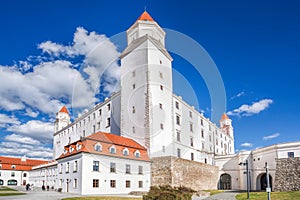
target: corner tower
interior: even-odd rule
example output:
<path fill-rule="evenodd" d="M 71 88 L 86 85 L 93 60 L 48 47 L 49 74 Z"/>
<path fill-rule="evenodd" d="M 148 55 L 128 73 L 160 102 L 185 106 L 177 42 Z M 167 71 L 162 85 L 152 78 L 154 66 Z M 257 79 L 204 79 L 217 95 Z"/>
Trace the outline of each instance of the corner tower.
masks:
<path fill-rule="evenodd" d="M 127 31 L 127 41 L 128 45 L 120 56 L 121 63 L 121 135 L 132 138 L 142 145 L 148 148 L 150 157 L 157 156 L 161 156 L 162 148 L 164 152 L 172 151 L 172 95 L 173 91 L 172 86 L 172 58 L 165 48 L 165 33 L 155 20 L 145 11 Z"/>
<path fill-rule="evenodd" d="M 233 138 L 233 130 L 232 121 L 228 116 L 226 113 L 224 113 L 221 118 L 220 121 L 220 128 L 228 135 L 232 138 Z"/>
<path fill-rule="evenodd" d="M 55 133 L 65 127 L 70 124 L 70 116 L 68 111 L 66 107 L 67 106 L 63 106 L 60 110 L 60 111 L 56 113 L 56 118 L 55 125 L 54 130 L 55 128 L 54 133 Z"/>

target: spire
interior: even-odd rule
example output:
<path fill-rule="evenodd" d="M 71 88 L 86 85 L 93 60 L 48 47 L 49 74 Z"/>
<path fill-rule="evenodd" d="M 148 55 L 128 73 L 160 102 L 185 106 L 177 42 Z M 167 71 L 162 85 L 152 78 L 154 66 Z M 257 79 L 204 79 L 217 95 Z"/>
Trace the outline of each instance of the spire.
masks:
<path fill-rule="evenodd" d="M 66 106 L 63 106 L 60 110 L 59 112 L 63 112 L 69 114 L 68 110 L 67 110 Z"/>
<path fill-rule="evenodd" d="M 154 20 L 146 10 L 142 13 L 142 15 L 136 20 L 150 21 L 154 21 Z"/>
<path fill-rule="evenodd" d="M 230 119 L 226 113 L 222 113 L 224 114 L 222 115 L 221 120 Z"/>

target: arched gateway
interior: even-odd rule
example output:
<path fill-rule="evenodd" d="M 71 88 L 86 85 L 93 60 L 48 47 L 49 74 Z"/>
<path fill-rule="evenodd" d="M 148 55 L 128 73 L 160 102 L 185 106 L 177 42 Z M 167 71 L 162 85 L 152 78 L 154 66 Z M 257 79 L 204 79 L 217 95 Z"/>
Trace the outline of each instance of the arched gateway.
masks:
<path fill-rule="evenodd" d="M 225 173 L 226 174 L 222 174 L 220 177 L 219 184 L 219 189 L 225 190 L 229 190 L 232 189 L 231 178 L 231 176 L 230 175 Z"/>

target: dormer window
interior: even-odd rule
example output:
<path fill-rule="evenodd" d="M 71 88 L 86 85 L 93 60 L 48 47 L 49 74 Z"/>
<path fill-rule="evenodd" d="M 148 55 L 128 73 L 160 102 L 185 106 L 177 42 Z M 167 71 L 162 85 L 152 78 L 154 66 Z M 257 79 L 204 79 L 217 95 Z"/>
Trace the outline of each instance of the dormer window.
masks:
<path fill-rule="evenodd" d="M 126 147 L 123 151 L 123 155 L 125 156 L 129 156 L 129 151 Z"/>
<path fill-rule="evenodd" d="M 134 154 L 136 158 L 140 158 L 140 153 L 137 149 L 137 152 L 136 150 Z"/>
<path fill-rule="evenodd" d="M 69 149 L 69 153 L 72 153 L 74 149 L 75 148 L 71 147 Z"/>
<path fill-rule="evenodd" d="M 14 169 L 17 167 L 14 165 L 12 165 L 11 168 Z"/>
<path fill-rule="evenodd" d="M 2 169 L 2 164 L 0 164 L 0 169 Z"/>
<path fill-rule="evenodd" d="M 64 149 L 64 155 L 66 155 L 68 151 L 66 150 L 68 149 Z"/>
<path fill-rule="evenodd" d="M 116 154 L 116 148 L 113 146 L 112 145 L 109 149 L 109 152 L 112 154 Z"/>
<path fill-rule="evenodd" d="M 76 150 L 79 151 L 81 149 L 81 145 L 78 143 L 76 146 Z"/>
<path fill-rule="evenodd" d="M 98 152 L 101 152 L 102 150 L 102 145 L 99 143 L 98 143 L 94 146 L 94 150 Z"/>

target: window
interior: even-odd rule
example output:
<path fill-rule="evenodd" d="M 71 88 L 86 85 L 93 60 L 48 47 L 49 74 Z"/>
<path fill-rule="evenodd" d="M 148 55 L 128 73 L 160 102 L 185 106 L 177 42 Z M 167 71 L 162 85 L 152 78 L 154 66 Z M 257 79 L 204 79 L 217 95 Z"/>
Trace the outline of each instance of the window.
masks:
<path fill-rule="evenodd" d="M 115 188 L 116 186 L 116 180 L 110 180 L 110 184 L 111 188 Z"/>
<path fill-rule="evenodd" d="M 126 147 L 123 151 L 123 155 L 125 156 L 129 156 L 129 151 Z"/>
<path fill-rule="evenodd" d="M 132 88 L 135 89 L 136 87 L 135 83 L 134 85 L 133 83 Z"/>
<path fill-rule="evenodd" d="M 97 132 L 96 131 L 96 125 L 93 125 L 93 133 Z"/>
<path fill-rule="evenodd" d="M 203 127 L 203 119 L 201 119 L 201 124 Z"/>
<path fill-rule="evenodd" d="M 83 123 L 85 126 L 85 120 L 84 118 Z"/>
<path fill-rule="evenodd" d="M 179 141 L 180 143 L 181 138 L 181 134 L 178 130 L 177 133 L 177 141 Z"/>
<path fill-rule="evenodd" d="M 59 171 L 59 173 L 62 173 L 63 165 L 64 164 L 60 164 Z"/>
<path fill-rule="evenodd" d="M 74 179 L 73 186 L 73 188 L 77 189 L 76 188 L 78 187 L 78 183 L 77 179 Z"/>
<path fill-rule="evenodd" d="M 207 164 L 207 158 L 205 158 L 205 164 Z"/>
<path fill-rule="evenodd" d="M 68 138 L 68 142 L 70 145 L 71 141 L 71 137 Z M 71 150 L 70 153 L 72 152 Z"/>
<path fill-rule="evenodd" d="M 11 168 L 14 169 L 17 167 L 14 165 L 12 165 Z"/>
<path fill-rule="evenodd" d="M 191 160 L 194 160 L 194 153 L 191 153 Z"/>
<path fill-rule="evenodd" d="M 161 130 L 165 129 L 164 128 L 163 124 L 160 124 L 160 125 Z"/>
<path fill-rule="evenodd" d="M 115 173 L 116 171 L 116 163 L 110 163 L 110 171 L 111 173 Z"/>
<path fill-rule="evenodd" d="M 15 177 L 15 172 L 11 172 L 11 177 Z"/>
<path fill-rule="evenodd" d="M 107 104 L 107 109 L 109 112 L 111 108 L 110 104 Z"/>
<path fill-rule="evenodd" d="M 135 111 L 135 106 L 132 106 L 132 112 L 134 115 Z"/>
<path fill-rule="evenodd" d="M 189 113 L 190 118 L 192 118 L 192 112 L 190 110 Z"/>
<path fill-rule="evenodd" d="M 97 118 L 96 117 L 96 114 L 94 112 L 93 114 L 93 119 Z"/>
<path fill-rule="evenodd" d="M 218 145 L 218 139 L 216 139 L 216 145 Z"/>
<path fill-rule="evenodd" d="M 125 173 L 128 174 L 132 173 L 130 172 L 131 170 L 130 169 L 130 165 L 128 164 L 126 164 L 126 169 Z"/>
<path fill-rule="evenodd" d="M 204 138 L 204 130 L 202 128 L 201 133 L 201 137 Z"/>
<path fill-rule="evenodd" d="M 162 146 L 162 152 L 165 152 L 165 146 Z"/>
<path fill-rule="evenodd" d="M 176 101 L 175 104 L 176 109 L 179 109 L 179 102 Z"/>
<path fill-rule="evenodd" d="M 162 61 L 160 59 L 160 64 L 162 64 Z"/>
<path fill-rule="evenodd" d="M 133 133 L 137 132 L 135 131 L 135 127 L 133 125 L 132 129 L 132 133 Z"/>
<path fill-rule="evenodd" d="M 102 114 L 102 109 L 99 109 L 99 116 L 103 115 Z"/>
<path fill-rule="evenodd" d="M 78 168 L 78 161 L 74 161 L 74 165 L 73 172 L 77 172 Z"/>
<path fill-rule="evenodd" d="M 176 124 L 179 125 L 180 125 L 180 116 L 178 115 L 176 115 Z"/>
<path fill-rule="evenodd" d="M 83 137 L 85 137 L 85 130 L 83 130 Z"/>
<path fill-rule="evenodd" d="M 162 80 L 163 78 L 163 73 L 161 72 L 159 72 L 159 75 Z"/>
<path fill-rule="evenodd" d="M 107 126 L 105 127 L 110 127 L 110 117 L 108 117 L 107 120 Z"/>
<path fill-rule="evenodd" d="M 193 137 L 190 137 L 190 146 L 193 147 L 194 146 L 194 142 Z"/>
<path fill-rule="evenodd" d="M 143 188 L 143 181 L 139 181 L 138 184 L 139 188 Z"/>
<path fill-rule="evenodd" d="M 99 171 L 99 161 L 93 161 L 93 171 Z"/>
<path fill-rule="evenodd" d="M 294 152 L 288 152 L 288 158 L 294 158 Z"/>
<path fill-rule="evenodd" d="M 76 145 L 76 149 L 77 151 L 81 149 L 81 146 L 78 142 Z"/>
<path fill-rule="evenodd" d="M 134 154 L 136 158 L 140 158 L 140 153 L 137 149 L 137 152 L 136 150 Z"/>
<path fill-rule="evenodd" d="M 93 179 L 93 188 L 98 188 L 99 186 L 99 179 Z"/>
<path fill-rule="evenodd" d="M 69 162 L 67 162 L 66 165 L 66 173 L 69 173 Z"/>
<path fill-rule="evenodd" d="M 25 173 L 24 172 L 23 177 L 27 177 L 27 173 Z"/>
<path fill-rule="evenodd" d="M 63 180 L 61 179 L 59 179 L 59 185 L 61 188 Z"/>
<path fill-rule="evenodd" d="M 163 85 L 160 85 L 160 90 L 163 91 Z"/>
<path fill-rule="evenodd" d="M 132 71 L 132 77 L 135 77 L 136 73 L 136 71 Z"/>
<path fill-rule="evenodd" d="M 205 147 L 204 142 L 202 142 L 202 151 Z"/>
<path fill-rule="evenodd" d="M 88 116 L 88 120 L 90 123 L 90 116 Z"/>
<path fill-rule="evenodd" d="M 130 181 L 128 180 L 127 179 L 125 183 L 126 187 L 126 188 L 130 188 Z"/>
<path fill-rule="evenodd" d="M 138 174 L 141 175 L 143 174 L 143 166 L 138 166 Z"/>
<path fill-rule="evenodd" d="M 160 102 L 159 104 L 159 108 L 162 109 L 163 109 L 163 106 Z"/>
<path fill-rule="evenodd" d="M 99 131 L 100 127 L 100 122 L 97 122 L 97 128 Z"/>
<path fill-rule="evenodd" d="M 181 158 L 181 149 L 177 148 L 177 157 L 180 158 Z"/>
<path fill-rule="evenodd" d="M 190 123 L 190 131 L 193 132 L 193 125 L 194 124 Z"/>
<path fill-rule="evenodd" d="M 109 150 L 110 153 L 112 154 L 116 154 L 116 148 L 113 146 L 111 146 Z"/>
<path fill-rule="evenodd" d="M 98 152 L 101 152 L 102 150 L 102 145 L 99 143 L 98 143 L 94 146 L 94 150 Z"/>
<path fill-rule="evenodd" d="M 212 135 L 209 135 L 209 139 L 210 143 L 212 139 L 211 136 Z"/>

